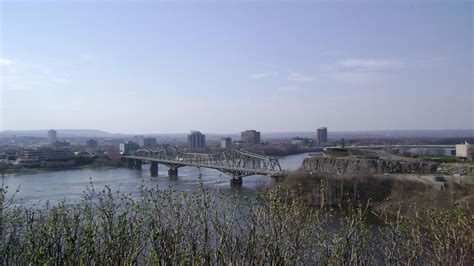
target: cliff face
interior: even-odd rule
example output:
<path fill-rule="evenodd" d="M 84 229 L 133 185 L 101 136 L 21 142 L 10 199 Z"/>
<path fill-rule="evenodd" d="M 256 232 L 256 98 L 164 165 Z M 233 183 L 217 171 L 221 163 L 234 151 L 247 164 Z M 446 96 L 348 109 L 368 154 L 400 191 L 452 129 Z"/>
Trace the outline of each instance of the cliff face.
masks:
<path fill-rule="evenodd" d="M 371 158 L 351 157 L 309 157 L 304 160 L 303 165 L 303 170 L 311 172 L 337 174 L 345 175 L 352 174 L 373 174 L 396 173 L 435 173 L 438 167 L 437 163 L 412 160 L 395 160 Z"/>

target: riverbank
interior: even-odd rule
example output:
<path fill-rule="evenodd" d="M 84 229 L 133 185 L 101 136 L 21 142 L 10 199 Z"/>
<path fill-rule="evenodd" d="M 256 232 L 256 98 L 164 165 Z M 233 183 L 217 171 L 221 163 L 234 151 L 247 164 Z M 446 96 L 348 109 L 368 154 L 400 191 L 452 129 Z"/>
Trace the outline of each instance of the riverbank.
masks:
<path fill-rule="evenodd" d="M 296 155 L 313 152 L 318 152 L 322 150 L 320 147 L 304 148 L 300 148 L 293 145 L 288 145 L 284 146 L 280 145 L 276 145 L 266 146 L 259 145 L 251 147 L 250 147 L 243 149 L 250 152 L 267 156 L 272 156 L 281 157 L 285 156 Z"/>
<path fill-rule="evenodd" d="M 91 169 L 110 169 L 120 167 L 118 166 L 109 165 L 97 164 L 93 164 L 89 165 L 83 165 L 64 168 L 15 168 L 1 169 L 0 171 L 0 175 L 22 175 L 35 174 L 53 172 L 58 172 L 70 170 Z"/>
<path fill-rule="evenodd" d="M 301 169 L 290 173 L 277 184 L 288 191 L 293 191 L 310 206 L 316 207 L 321 204 L 321 193 L 323 188 L 325 203 L 337 206 L 350 202 L 353 204 L 370 203 L 370 208 L 375 210 L 387 209 L 388 212 L 396 213 L 400 203 L 406 205 L 402 211 L 408 214 L 413 214 L 416 209 L 430 208 L 449 209 L 459 206 L 469 213 L 474 213 L 474 186 L 472 182 L 472 178 L 460 180 L 456 177 L 441 179 L 433 175 L 399 174 L 382 175 L 366 174 L 353 174 L 339 175 L 308 172 Z"/>

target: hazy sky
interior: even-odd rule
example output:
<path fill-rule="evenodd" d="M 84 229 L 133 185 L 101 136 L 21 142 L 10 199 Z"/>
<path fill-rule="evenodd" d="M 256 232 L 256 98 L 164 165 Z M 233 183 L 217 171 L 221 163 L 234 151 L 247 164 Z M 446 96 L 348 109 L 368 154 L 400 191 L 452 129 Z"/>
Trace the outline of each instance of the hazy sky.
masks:
<path fill-rule="evenodd" d="M 73 3 L 34 1 L 9 2 L 0 0 L 0 129 L 95 128 L 112 132 L 135 133 L 160 133 L 187 132 L 192 129 L 215 133 L 236 132 L 253 128 L 266 132 L 291 131 L 312 131 L 323 125 L 332 130 L 437 129 L 474 128 L 473 49 L 473 1 L 393 1 L 389 4 L 355 1 L 350 3 L 308 2 L 233 2 L 229 3 L 201 2 L 162 3 L 156 2 L 77 1 Z"/>

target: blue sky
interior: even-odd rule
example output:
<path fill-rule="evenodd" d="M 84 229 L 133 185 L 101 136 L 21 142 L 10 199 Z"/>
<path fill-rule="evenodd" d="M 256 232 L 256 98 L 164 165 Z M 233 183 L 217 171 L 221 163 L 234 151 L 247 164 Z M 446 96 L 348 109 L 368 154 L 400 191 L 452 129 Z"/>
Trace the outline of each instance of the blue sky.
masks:
<path fill-rule="evenodd" d="M 399 129 L 447 129 L 474 128 L 473 61 L 473 3 L 469 1 L 393 1 L 383 4 L 376 1 L 326 2 L 162 2 L 144 1 L 134 2 L 86 1 L 64 2 L 26 1 L 18 2 L 0 1 L 0 118 L 0 129 L 95 128 L 112 132 L 135 133 L 165 133 L 186 132 L 192 129 L 216 133 L 237 132 L 252 128 L 267 132 L 312 131 L 321 126 L 340 131 Z"/>

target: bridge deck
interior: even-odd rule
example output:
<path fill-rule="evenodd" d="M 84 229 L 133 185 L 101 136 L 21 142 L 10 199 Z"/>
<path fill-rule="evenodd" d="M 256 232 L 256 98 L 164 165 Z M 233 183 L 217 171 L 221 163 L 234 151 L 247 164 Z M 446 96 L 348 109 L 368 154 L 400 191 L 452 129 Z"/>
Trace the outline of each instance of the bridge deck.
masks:
<path fill-rule="evenodd" d="M 284 173 L 281 168 L 277 159 L 244 151 L 236 150 L 227 150 L 223 152 L 211 154 L 189 153 L 181 151 L 175 148 L 166 148 L 168 149 L 154 150 L 141 149 L 130 155 L 122 156 L 123 158 L 140 161 L 147 161 L 159 163 L 171 166 L 175 168 L 186 166 L 192 166 L 206 168 L 215 169 L 230 175 L 235 178 L 240 178 L 245 176 L 254 175 L 280 176 Z"/>
<path fill-rule="evenodd" d="M 167 165 L 173 165 L 181 167 L 188 166 L 192 166 L 212 169 L 219 170 L 226 170 L 250 172 L 260 175 L 275 176 L 279 176 L 283 175 L 284 171 L 266 171 L 259 169 L 255 169 L 240 167 L 230 167 L 223 165 L 219 165 L 199 163 L 185 162 L 181 161 L 167 160 L 156 158 L 136 156 L 122 156 L 123 158 L 136 159 L 144 161 L 150 161 L 156 162 Z"/>

